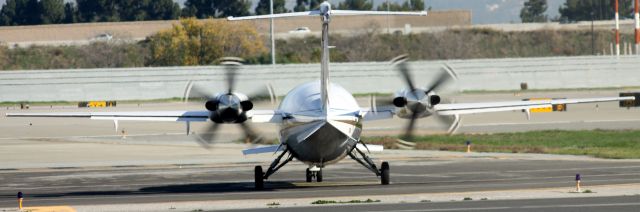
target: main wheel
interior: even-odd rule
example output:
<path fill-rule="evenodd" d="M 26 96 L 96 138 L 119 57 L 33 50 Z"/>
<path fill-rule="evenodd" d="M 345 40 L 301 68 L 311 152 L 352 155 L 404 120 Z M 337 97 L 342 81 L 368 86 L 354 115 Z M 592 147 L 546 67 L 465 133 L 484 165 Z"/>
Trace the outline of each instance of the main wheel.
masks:
<path fill-rule="evenodd" d="M 390 181 L 390 171 L 388 162 L 383 162 L 381 166 L 380 173 L 381 171 L 381 184 L 384 185 L 388 185 Z"/>
<path fill-rule="evenodd" d="M 316 172 L 316 181 L 318 182 L 322 182 L 323 180 L 322 173 L 322 169 L 320 169 L 320 170 Z"/>
<path fill-rule="evenodd" d="M 308 167 L 306 170 L 306 182 L 312 182 L 312 173 L 309 169 Z"/>
<path fill-rule="evenodd" d="M 255 188 L 256 190 L 260 190 L 264 188 L 264 181 L 262 167 L 260 166 L 255 166 L 254 172 L 255 182 Z"/>

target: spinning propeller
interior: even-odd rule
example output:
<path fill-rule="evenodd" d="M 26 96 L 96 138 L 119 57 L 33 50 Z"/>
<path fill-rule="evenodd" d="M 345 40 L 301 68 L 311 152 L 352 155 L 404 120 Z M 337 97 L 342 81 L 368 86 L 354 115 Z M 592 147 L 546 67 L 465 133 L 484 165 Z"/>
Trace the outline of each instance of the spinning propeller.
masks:
<path fill-rule="evenodd" d="M 253 104 L 252 100 L 269 97 L 273 105 L 277 100 L 270 84 L 267 86 L 264 92 L 258 92 L 250 97 L 240 93 L 234 92 L 237 73 L 241 66 L 243 61 L 241 58 L 231 57 L 225 57 L 220 59 L 220 64 L 224 66 L 225 72 L 226 91 L 220 93 L 214 94 L 196 85 L 191 81 L 188 83 L 184 93 L 184 101 L 187 102 L 191 99 L 196 99 L 205 101 L 205 108 L 210 111 L 209 119 L 211 120 L 204 129 L 204 133 L 201 133 L 196 136 L 196 141 L 205 148 L 210 149 L 217 134 L 220 124 L 238 124 L 243 132 L 245 140 L 249 143 L 256 144 L 262 140 L 262 136 L 256 131 L 246 122 L 247 118 L 247 112 L 253 108 Z"/>
<path fill-rule="evenodd" d="M 441 123 L 445 124 L 449 127 L 447 131 L 451 135 L 459 126 L 459 116 L 452 117 L 439 115 L 434 109 L 435 105 L 439 104 L 443 101 L 440 96 L 435 93 L 441 91 L 449 82 L 453 82 L 457 80 L 457 76 L 451 67 L 446 64 L 439 69 L 440 73 L 436 75 L 433 81 L 425 86 L 425 89 L 419 88 L 415 86 L 410 70 L 407 64 L 407 55 L 402 55 L 393 59 L 392 63 L 401 75 L 408 88 L 396 94 L 396 97 L 392 100 L 393 105 L 400 108 L 404 108 L 406 113 L 402 114 L 398 113 L 400 117 L 410 119 L 401 138 L 410 141 L 413 139 L 413 134 L 415 127 L 418 118 L 433 116 Z"/>

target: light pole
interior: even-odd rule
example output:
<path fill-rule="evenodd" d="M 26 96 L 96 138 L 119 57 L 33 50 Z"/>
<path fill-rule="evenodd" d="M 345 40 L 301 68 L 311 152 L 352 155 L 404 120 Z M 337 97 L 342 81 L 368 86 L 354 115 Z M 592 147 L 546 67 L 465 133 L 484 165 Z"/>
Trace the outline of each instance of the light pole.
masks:
<path fill-rule="evenodd" d="M 275 55 L 275 47 L 274 28 L 274 22 L 273 18 L 270 18 L 270 30 L 271 48 L 271 61 L 272 65 L 274 65 L 276 64 Z M 270 14 L 273 15 L 273 0 L 270 0 Z"/>
<path fill-rule="evenodd" d="M 387 13 L 387 25 L 388 25 L 387 29 L 387 33 L 390 34 L 390 25 L 389 16 Z M 389 0 L 386 0 L 387 11 L 389 14 L 390 10 L 390 7 Z"/>

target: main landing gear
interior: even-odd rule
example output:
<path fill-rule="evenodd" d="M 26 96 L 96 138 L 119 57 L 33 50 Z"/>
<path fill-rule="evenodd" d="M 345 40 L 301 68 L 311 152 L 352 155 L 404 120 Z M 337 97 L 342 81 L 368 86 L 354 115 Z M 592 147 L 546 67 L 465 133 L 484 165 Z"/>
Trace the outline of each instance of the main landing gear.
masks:
<path fill-rule="evenodd" d="M 266 179 L 273 174 L 282 167 L 292 160 L 293 160 L 293 155 L 289 154 L 285 160 L 281 162 L 281 159 L 289 152 L 286 148 L 271 164 L 269 168 L 267 169 L 266 173 L 264 172 L 263 171 L 261 166 L 255 166 L 254 173 L 255 185 L 255 189 L 258 190 L 264 189 L 264 180 Z"/>
<path fill-rule="evenodd" d="M 356 161 L 362 165 L 366 168 L 373 172 L 376 176 L 380 176 L 382 186 L 383 185 L 388 185 L 390 182 L 390 170 L 389 163 L 385 161 L 386 162 L 382 162 L 381 167 L 382 168 L 378 169 L 373 161 L 363 152 L 359 149 L 355 148 L 350 152 L 348 154 L 352 159 Z M 356 154 L 360 155 L 360 158 L 359 156 L 358 158 Z"/>

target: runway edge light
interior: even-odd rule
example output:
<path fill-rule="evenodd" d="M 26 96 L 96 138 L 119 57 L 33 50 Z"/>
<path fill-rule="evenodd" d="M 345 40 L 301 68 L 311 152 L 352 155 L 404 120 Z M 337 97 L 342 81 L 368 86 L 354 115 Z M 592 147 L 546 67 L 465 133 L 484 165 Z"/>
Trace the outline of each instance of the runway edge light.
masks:
<path fill-rule="evenodd" d="M 466 152 L 469 153 L 471 152 L 471 141 L 468 140 L 464 143 L 466 143 L 466 148 L 467 146 Z"/>
<path fill-rule="evenodd" d="M 20 190 L 17 194 L 17 198 L 18 202 L 19 210 L 22 210 L 23 208 L 23 204 L 22 206 L 23 200 L 23 194 Z"/>
<path fill-rule="evenodd" d="M 581 192 L 580 181 L 581 183 L 581 176 L 578 172 L 578 175 L 577 173 L 575 177 L 576 183 L 576 192 Z"/>

